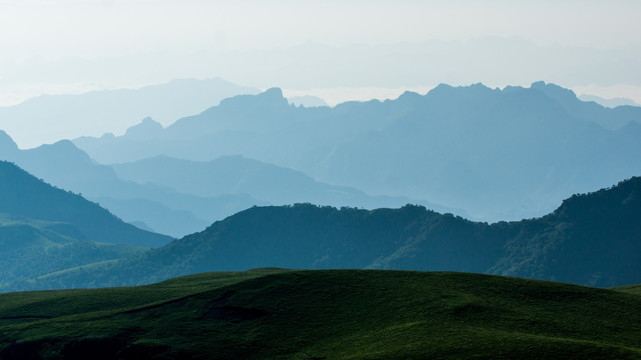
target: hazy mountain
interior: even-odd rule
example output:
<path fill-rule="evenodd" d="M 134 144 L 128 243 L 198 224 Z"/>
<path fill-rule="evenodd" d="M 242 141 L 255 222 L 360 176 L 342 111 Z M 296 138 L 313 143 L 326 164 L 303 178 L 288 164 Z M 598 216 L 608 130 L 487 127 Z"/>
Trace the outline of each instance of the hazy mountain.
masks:
<path fill-rule="evenodd" d="M 384 129 L 366 134 L 336 148 L 313 173 L 318 180 L 350 186 L 357 185 L 366 192 L 423 198 L 465 210 L 476 218 L 492 221 L 536 216 L 551 210 L 571 194 L 605 186 L 641 172 L 641 132 L 635 130 L 640 124 L 632 121 L 630 129 L 609 131 L 592 122 L 570 115 L 559 102 L 535 85 L 529 89 L 507 88 L 502 91 L 478 85 L 465 88 L 437 87 L 420 100 L 415 109 Z"/>
<path fill-rule="evenodd" d="M 20 151 L 16 144 L 6 132 L 0 130 L 0 154 L 7 158 L 15 158 Z"/>
<path fill-rule="evenodd" d="M 512 220 L 543 215 L 558 206 L 562 200 L 575 193 L 601 187 L 641 173 L 641 107 L 606 108 L 592 102 L 582 102 L 570 91 L 551 84 L 539 82 L 529 88 L 508 87 L 503 90 L 488 88 L 480 84 L 467 87 L 439 86 L 423 96 L 407 92 L 395 100 L 343 103 L 333 108 L 323 107 L 306 108 L 289 105 L 278 88 L 256 95 L 243 95 L 228 99 L 198 115 L 184 118 L 167 127 L 153 139 L 141 141 L 128 140 L 127 136 L 78 139 L 74 142 L 102 163 L 129 162 L 160 155 L 199 161 L 209 161 L 225 155 L 239 155 L 301 171 L 320 182 L 356 188 L 370 195 L 400 196 L 425 200 L 465 211 L 474 219 L 491 221 Z"/>
<path fill-rule="evenodd" d="M 352 139 L 360 133 L 382 128 L 392 122 L 394 117 L 406 111 L 411 105 L 401 100 L 383 104 L 378 101 L 365 103 L 351 102 L 332 107 L 298 107 L 288 104 L 280 89 L 273 88 L 257 95 L 242 95 L 222 100 L 220 105 L 212 107 L 200 114 L 181 119 L 164 129 L 161 136 L 145 141 L 135 141 L 125 136 L 115 137 L 107 135 L 99 138 L 83 137 L 72 141 L 98 162 L 107 164 L 131 162 L 159 155 L 201 161 L 209 161 L 225 155 L 239 155 L 291 168 L 299 161 L 309 167 L 308 160 L 320 161 L 338 144 Z"/>
<path fill-rule="evenodd" d="M 67 272 L 28 285 L 31 289 L 67 287 L 69 283 L 102 286 L 132 285 L 153 282 L 181 275 L 209 271 L 240 270 L 266 266 L 306 269 L 352 268 L 457 271 L 498 274 L 599 286 L 611 286 L 641 282 L 641 224 L 637 221 L 641 213 L 641 178 L 633 178 L 614 187 L 583 195 L 576 195 L 568 199 L 554 212 L 541 218 L 492 224 L 473 222 L 448 214 L 442 215 L 413 205 L 397 209 L 360 210 L 351 208 L 340 209 L 301 204 L 281 207 L 255 207 L 215 223 L 202 232 L 189 235 L 166 246 L 128 259 Z"/>
<path fill-rule="evenodd" d="M 38 179 L 12 163 L 0 161 L 0 212 L 17 216 L 22 216 L 33 219 L 67 223 L 73 225 L 89 240 L 106 243 L 135 245 L 139 246 L 156 247 L 166 244 L 174 239 L 167 236 L 141 230 L 132 225 L 125 223 L 108 211 L 76 194 L 56 188 Z"/>
<path fill-rule="evenodd" d="M 131 222 L 141 222 L 154 231 L 178 237 L 201 230 L 213 221 L 224 218 L 234 213 L 254 205 L 266 205 L 270 203 L 255 199 L 245 194 L 223 195 L 212 197 L 203 197 L 180 193 L 170 188 L 151 184 L 140 184 L 120 179 L 111 167 L 98 164 L 85 153 L 69 141 L 65 140 L 49 145 L 43 145 L 34 149 L 18 150 L 15 143 L 0 129 L 0 147 L 14 150 L 0 153 L 0 160 L 11 160 L 32 174 L 56 186 L 79 193 L 91 200 L 98 202 L 126 221 Z"/>
<path fill-rule="evenodd" d="M 14 106 L 0 107 L 0 128 L 10 133 L 17 142 L 24 148 L 90 134 L 96 135 L 108 132 L 120 133 L 143 118 L 150 116 L 165 124 L 170 123 L 181 117 L 200 112 L 218 103 L 222 99 L 239 94 L 258 93 L 257 89 L 240 86 L 225 81 L 219 78 L 204 80 L 189 79 L 175 80 L 165 84 L 148 86 L 137 89 L 127 89 L 94 91 L 77 95 L 45 95 L 30 99 Z"/>
<path fill-rule="evenodd" d="M 583 94 L 578 97 L 581 101 L 587 102 L 591 101 L 606 107 L 613 108 L 620 106 L 641 106 L 632 100 L 631 99 L 618 97 L 616 98 L 603 98 L 598 96 L 586 94 Z"/>
<path fill-rule="evenodd" d="M 384 207 L 396 207 L 413 202 L 411 199 L 400 197 L 371 197 L 353 188 L 334 186 L 318 182 L 300 172 L 238 156 L 226 156 L 207 162 L 199 162 L 159 156 L 126 164 L 116 164 L 112 166 L 119 178 L 140 183 L 152 183 L 165 187 L 172 188 L 182 193 L 205 197 L 215 197 L 236 194 L 245 194 L 273 205 L 282 205 L 306 202 L 319 205 L 346 206 L 371 208 Z M 414 201 L 436 211 L 451 211 L 451 209 L 425 202 Z"/>
<path fill-rule="evenodd" d="M 323 99 L 315 96 L 307 95 L 302 96 L 287 97 L 289 103 L 297 106 L 312 107 L 329 106 Z"/>
<path fill-rule="evenodd" d="M 43 145 L 38 148 L 13 152 L 5 157 L 15 162 L 33 174 L 57 186 L 81 193 L 88 198 L 99 203 L 126 221 L 142 223 L 154 231 L 178 237 L 201 230 L 210 224 L 254 205 L 287 204 L 298 202 L 309 202 L 321 205 L 354 206 L 369 208 L 386 207 L 397 207 L 407 203 L 419 203 L 437 211 L 452 211 L 451 209 L 421 201 L 415 201 L 402 197 L 369 196 L 353 188 L 333 186 L 317 182 L 302 173 L 238 156 L 225 157 L 209 162 L 198 162 L 161 157 L 151 158 L 134 163 L 109 166 L 97 164 L 84 152 L 66 140 L 50 145 Z M 137 132 L 143 128 L 160 128 L 151 120 L 145 120 L 141 125 L 128 131 L 126 137 L 136 136 L 141 137 L 147 132 Z M 11 148 L 11 139 L 5 136 L 4 147 Z"/>
<path fill-rule="evenodd" d="M 541 91 L 551 98 L 556 100 L 570 115 L 578 119 L 592 121 L 609 130 L 618 130 L 630 122 L 634 122 L 641 123 L 641 107 L 627 105 L 610 108 L 601 105 L 591 101 L 581 101 L 572 91 L 553 84 L 546 84 L 543 82 L 535 82 L 530 87 Z"/>

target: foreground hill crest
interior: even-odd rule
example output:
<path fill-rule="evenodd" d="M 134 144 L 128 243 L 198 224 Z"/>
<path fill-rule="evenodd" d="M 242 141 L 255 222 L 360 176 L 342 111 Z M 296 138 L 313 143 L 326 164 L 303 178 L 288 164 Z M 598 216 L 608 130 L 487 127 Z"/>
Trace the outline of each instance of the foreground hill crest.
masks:
<path fill-rule="evenodd" d="M 641 353 L 641 297 L 636 294 L 564 284 L 465 273 L 343 270 L 319 271 L 290 271 L 274 268 L 239 272 L 198 274 L 144 287 L 4 294 L 0 295 L 0 357 L 4 359 L 77 359 L 101 357 L 107 359 L 174 359 L 195 358 L 218 359 L 257 359 L 276 358 L 299 359 L 392 359 L 419 358 L 458 359 L 467 358 L 500 359 L 547 359 L 638 359 Z"/>

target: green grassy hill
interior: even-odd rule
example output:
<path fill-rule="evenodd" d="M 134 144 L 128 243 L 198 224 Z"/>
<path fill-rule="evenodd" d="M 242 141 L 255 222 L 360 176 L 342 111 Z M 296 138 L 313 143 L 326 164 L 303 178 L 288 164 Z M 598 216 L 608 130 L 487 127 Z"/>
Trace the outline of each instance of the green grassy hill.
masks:
<path fill-rule="evenodd" d="M 142 252 L 148 248 L 122 244 L 98 243 L 90 240 L 74 225 L 64 222 L 36 220 L 22 216 L 0 213 L 0 269 L 0 288 L 9 284 L 17 284 L 28 283 L 30 278 L 75 267 L 108 260 L 118 259 Z"/>
<path fill-rule="evenodd" d="M 0 359 L 138 359 L 142 358 L 259 359 L 517 359 L 641 359 L 641 296 L 623 292 L 564 284 L 476 274 L 357 270 L 290 271 L 275 269 L 262 269 L 245 272 L 199 274 L 141 287 L 0 294 Z"/>
<path fill-rule="evenodd" d="M 641 284 L 636 284 L 634 285 L 624 286 L 613 288 L 615 290 L 629 293 L 641 295 Z"/>

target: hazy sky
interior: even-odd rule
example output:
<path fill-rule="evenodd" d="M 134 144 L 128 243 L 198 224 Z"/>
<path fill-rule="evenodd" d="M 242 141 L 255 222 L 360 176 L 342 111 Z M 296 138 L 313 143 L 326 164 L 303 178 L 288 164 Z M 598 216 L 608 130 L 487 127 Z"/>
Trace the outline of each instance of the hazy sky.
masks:
<path fill-rule="evenodd" d="M 278 85 L 294 96 L 306 93 L 323 94 L 332 102 L 347 98 L 362 97 L 391 94 L 404 88 L 427 89 L 441 82 L 459 85 L 481 82 L 491 86 L 526 85 L 533 81 L 542 80 L 608 97 L 625 96 L 641 101 L 641 1 L 631 0 L 589 1 L 411 1 L 317 1 L 113 0 L 0 0 L 0 105 L 8 105 L 42 93 L 76 93 L 91 89 L 132 87 L 165 82 L 173 78 L 210 78 L 219 76 L 228 81 L 264 89 Z"/>

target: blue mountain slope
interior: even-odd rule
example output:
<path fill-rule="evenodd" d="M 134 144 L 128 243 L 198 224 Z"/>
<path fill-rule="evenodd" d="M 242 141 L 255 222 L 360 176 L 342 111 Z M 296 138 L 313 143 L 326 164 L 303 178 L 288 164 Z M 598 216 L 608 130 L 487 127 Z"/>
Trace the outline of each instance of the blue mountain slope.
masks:
<path fill-rule="evenodd" d="M 226 195 L 245 194 L 270 204 L 281 205 L 306 202 L 319 205 L 346 206 L 370 208 L 383 207 L 396 207 L 417 201 L 401 197 L 372 197 L 354 188 L 336 186 L 318 182 L 298 171 L 280 167 L 240 156 L 226 156 L 207 162 L 201 162 L 178 159 L 162 156 L 156 157 L 125 164 L 116 164 L 112 166 L 120 178 L 141 183 L 153 183 L 175 189 L 182 193 L 206 197 L 214 197 Z M 437 211 L 453 211 L 444 207 L 426 202 L 419 203 Z"/>
<path fill-rule="evenodd" d="M 174 239 L 170 237 L 141 230 L 124 222 L 106 210 L 76 194 L 56 188 L 36 178 L 12 163 L 0 161 L 0 212 L 34 219 L 61 222 L 72 224 L 82 232 L 87 239 L 98 242 L 153 247 L 164 245 Z"/>
<path fill-rule="evenodd" d="M 82 144 L 91 143 L 90 154 L 101 162 L 131 162 L 158 155 L 198 161 L 211 161 L 221 156 L 238 155 L 301 171 L 319 182 L 356 188 L 371 195 L 399 196 L 433 202 L 464 210 L 473 218 L 490 221 L 539 216 L 551 211 L 572 193 L 589 191 L 641 173 L 641 143 L 637 134 L 623 131 L 628 123 L 641 123 L 641 108 L 605 108 L 591 102 L 580 102 L 572 92 L 552 84 L 534 83 L 530 88 L 514 87 L 491 89 L 479 84 L 466 87 L 439 86 L 425 95 L 406 93 L 395 100 L 345 103 L 333 107 L 305 108 L 288 105 L 278 88 L 260 94 L 241 96 L 228 99 L 198 115 L 180 119 L 151 140 L 131 141 L 124 137 L 116 138 L 84 139 Z"/>
<path fill-rule="evenodd" d="M 121 218 L 131 222 L 140 221 L 155 231 L 177 237 L 200 230 L 212 221 L 222 218 L 251 206 L 268 204 L 244 194 L 212 197 L 204 197 L 180 193 L 170 188 L 151 184 L 140 184 L 120 179 L 111 167 L 96 163 L 85 153 L 69 141 L 65 140 L 56 143 L 26 150 L 17 150 L 10 153 L 0 153 L 0 158 L 13 161 L 34 175 L 56 186 L 79 193 L 93 201 L 97 201 Z M 4 135 L 4 147 L 16 146 L 10 137 L 0 130 L 0 136 Z"/>
<path fill-rule="evenodd" d="M 51 143 L 61 140 L 90 134 L 95 135 L 107 132 L 119 133 L 143 118 L 150 116 L 165 124 L 170 123 L 179 118 L 202 111 L 228 97 L 240 94 L 257 93 L 257 89 L 239 86 L 217 78 L 204 80 L 188 79 L 174 80 L 165 84 L 146 86 L 139 89 L 126 89 L 93 91 L 76 95 L 45 95 L 30 99 L 14 106 L 0 107 L 0 128 L 10 133 L 22 148 L 33 147 L 43 143 Z"/>

